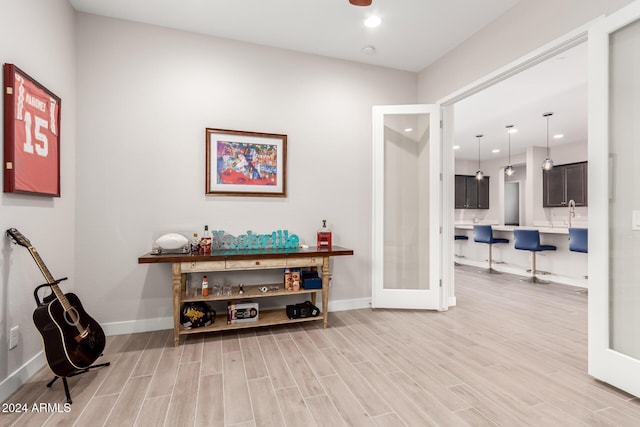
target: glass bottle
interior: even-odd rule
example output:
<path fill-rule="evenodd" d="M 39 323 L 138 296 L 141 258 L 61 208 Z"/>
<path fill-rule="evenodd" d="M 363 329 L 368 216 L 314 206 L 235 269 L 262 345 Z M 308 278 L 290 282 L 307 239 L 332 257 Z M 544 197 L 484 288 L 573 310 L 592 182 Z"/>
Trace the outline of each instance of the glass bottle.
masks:
<path fill-rule="evenodd" d="M 186 289 L 186 293 L 187 297 L 197 297 L 198 295 L 198 289 L 196 281 L 196 278 L 192 275 L 194 274 L 189 273 L 187 277 Z"/>
<path fill-rule="evenodd" d="M 317 245 L 318 249 L 331 249 L 332 243 L 332 235 L 331 231 L 327 228 L 326 224 L 326 220 L 323 220 L 323 225 L 321 229 L 317 233 Z"/>
<path fill-rule="evenodd" d="M 212 236 L 211 235 L 208 228 L 208 225 L 204 225 L 204 232 L 203 236 L 200 241 L 200 252 L 204 254 L 209 254 L 211 251 Z"/>
<path fill-rule="evenodd" d="M 190 247 L 192 255 L 193 254 L 198 254 L 199 252 L 199 243 L 198 234 L 196 233 L 194 233 L 190 245 L 191 243 L 191 247 Z"/>
<path fill-rule="evenodd" d="M 208 279 L 206 275 L 204 277 L 203 275 L 202 286 L 202 296 L 208 296 L 209 294 L 208 283 Z"/>

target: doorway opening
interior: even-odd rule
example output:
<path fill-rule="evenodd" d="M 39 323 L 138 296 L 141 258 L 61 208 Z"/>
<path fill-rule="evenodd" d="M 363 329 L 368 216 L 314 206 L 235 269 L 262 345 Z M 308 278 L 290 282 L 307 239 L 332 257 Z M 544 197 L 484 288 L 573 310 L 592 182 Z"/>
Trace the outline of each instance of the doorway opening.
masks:
<path fill-rule="evenodd" d="M 558 112 L 556 119 L 568 107 L 561 101 L 575 98 L 581 104 L 583 121 L 580 128 L 573 128 L 572 135 L 580 132 L 583 136 L 580 141 L 565 140 L 567 149 L 561 148 L 560 144 L 551 144 L 552 156 L 556 154 L 559 164 L 571 162 L 563 159 L 575 151 L 575 144 L 583 144 L 584 161 L 587 155 L 587 112 L 586 91 L 587 69 L 586 54 L 582 60 L 580 71 L 584 76 L 584 87 L 569 87 L 563 92 L 560 87 L 553 88 L 558 94 L 558 102 L 553 105 L 544 102 L 540 93 L 533 93 L 528 101 L 519 96 L 511 103 L 505 96 L 518 96 L 509 90 L 503 91 L 502 95 L 496 95 L 501 88 L 540 68 L 561 65 L 567 55 L 576 50 L 586 51 L 587 30 L 586 26 L 533 52 L 517 61 L 441 100 L 442 115 L 444 119 L 443 136 L 443 240 L 444 256 L 443 276 L 450 305 L 455 305 L 454 250 L 454 235 L 458 235 L 460 230 L 457 226 L 464 223 L 468 239 L 465 253 L 467 258 L 473 257 L 476 249 L 478 259 L 486 259 L 486 248 L 476 248 L 472 237 L 473 223 L 486 223 L 498 226 L 543 226 L 542 222 L 555 226 L 563 221 L 562 216 L 569 213 L 542 209 L 542 192 L 533 186 L 542 186 L 542 171 L 537 162 L 539 156 L 541 164 L 545 154 L 544 125 L 543 113 L 556 108 Z M 489 209 L 475 209 L 455 210 L 454 178 L 455 174 L 470 175 L 480 168 L 491 180 Z M 519 198 L 517 219 L 506 218 L 505 205 L 505 181 L 504 168 L 511 162 L 525 166 L 525 178 L 520 180 L 518 191 Z M 478 114 L 471 113 L 469 121 L 464 121 L 465 107 L 475 97 L 502 105 L 500 111 L 513 113 L 513 117 L 495 114 L 497 110 L 486 102 L 481 103 L 490 114 L 483 118 Z M 507 125 L 521 126 L 521 130 L 511 141 L 511 161 L 507 160 L 507 135 L 505 129 Z M 523 114 L 531 117 L 527 120 L 521 119 L 521 124 L 514 123 L 516 114 Z M 477 134 L 484 134 L 483 145 L 478 153 Z M 580 213 L 585 224 L 587 220 L 587 207 Z M 516 252 L 512 243 L 502 251 Z M 493 123 L 493 131 L 484 127 L 489 120 Z M 527 111 L 527 102 L 536 104 Z M 579 92 L 585 95 L 572 96 Z M 578 82 L 574 74 L 573 83 Z M 540 87 L 540 80 L 534 86 Z M 573 116 L 566 112 L 565 117 Z"/>
<path fill-rule="evenodd" d="M 520 226 L 520 181 L 510 181 L 505 183 L 504 190 L 504 224 L 510 226 Z"/>

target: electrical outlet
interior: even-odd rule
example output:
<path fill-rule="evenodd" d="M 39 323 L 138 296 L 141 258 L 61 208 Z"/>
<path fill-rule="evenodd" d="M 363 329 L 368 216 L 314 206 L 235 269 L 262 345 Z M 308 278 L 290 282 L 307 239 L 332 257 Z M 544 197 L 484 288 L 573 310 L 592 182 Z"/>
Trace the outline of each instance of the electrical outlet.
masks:
<path fill-rule="evenodd" d="M 15 326 L 10 330 L 9 341 L 9 350 L 10 350 L 18 346 L 19 340 L 19 326 Z"/>
<path fill-rule="evenodd" d="M 635 210 L 633 211 L 632 212 L 632 230 L 636 231 L 640 230 L 640 211 Z"/>

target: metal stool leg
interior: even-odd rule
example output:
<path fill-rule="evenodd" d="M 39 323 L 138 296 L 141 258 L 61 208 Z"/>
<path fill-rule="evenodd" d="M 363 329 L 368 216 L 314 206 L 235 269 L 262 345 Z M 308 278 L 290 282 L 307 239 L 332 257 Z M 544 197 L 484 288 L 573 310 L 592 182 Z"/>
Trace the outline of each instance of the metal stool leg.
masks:
<path fill-rule="evenodd" d="M 536 251 L 531 251 L 532 257 L 532 269 L 531 267 L 532 276 L 526 279 L 521 279 L 521 281 L 523 281 L 536 284 L 549 284 L 550 282 L 539 279 L 536 274 Z"/>
<path fill-rule="evenodd" d="M 489 265 L 488 269 L 485 269 L 481 271 L 482 273 L 491 274 L 501 274 L 503 273 L 497 270 L 496 270 L 492 267 L 493 263 L 492 258 L 492 244 L 490 243 L 488 244 L 489 248 L 489 260 L 488 258 Z"/>

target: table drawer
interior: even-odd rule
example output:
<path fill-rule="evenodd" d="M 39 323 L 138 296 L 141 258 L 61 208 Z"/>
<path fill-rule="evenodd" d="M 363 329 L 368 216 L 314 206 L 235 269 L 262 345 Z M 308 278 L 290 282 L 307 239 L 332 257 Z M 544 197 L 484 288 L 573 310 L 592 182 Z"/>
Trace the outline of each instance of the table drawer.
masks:
<path fill-rule="evenodd" d="M 226 270 L 255 269 L 278 268 L 285 268 L 287 264 L 286 263 L 286 258 L 278 259 L 242 260 L 226 260 Z"/>
<path fill-rule="evenodd" d="M 288 258 L 286 266 L 289 267 L 295 267 L 316 266 L 321 266 L 323 262 L 323 257 L 305 257 L 303 258 Z"/>
<path fill-rule="evenodd" d="M 181 272 L 184 273 L 202 272 L 215 271 L 224 271 L 226 266 L 224 261 L 202 261 L 198 262 L 185 262 L 181 263 Z"/>

